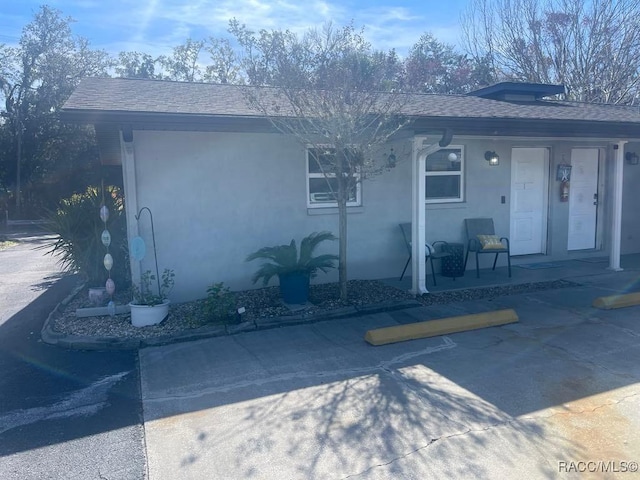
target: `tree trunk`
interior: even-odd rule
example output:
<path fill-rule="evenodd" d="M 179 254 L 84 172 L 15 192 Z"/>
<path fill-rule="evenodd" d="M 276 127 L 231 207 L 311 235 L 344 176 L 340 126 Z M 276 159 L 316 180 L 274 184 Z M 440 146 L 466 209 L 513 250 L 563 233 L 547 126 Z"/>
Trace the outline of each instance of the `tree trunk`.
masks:
<path fill-rule="evenodd" d="M 17 132 L 17 136 L 16 163 L 17 161 L 16 170 L 16 219 L 21 219 L 21 174 L 22 152 L 22 133 L 21 122 L 18 118 Z"/>
<path fill-rule="evenodd" d="M 338 267 L 339 277 L 340 299 L 342 301 L 346 301 L 348 293 L 347 290 L 347 215 L 346 196 L 342 196 L 338 202 L 339 224 L 339 256 Z M 342 185 L 343 181 L 338 183 Z M 344 189 L 343 186 L 338 188 Z"/>
<path fill-rule="evenodd" d="M 344 168 L 342 154 L 338 153 L 337 158 L 337 165 L 338 193 L 337 198 L 339 218 L 339 253 L 338 268 L 339 278 L 340 300 L 346 303 L 348 294 L 347 289 L 347 201 L 348 197 L 347 188 L 347 179 L 343 176 Z"/>

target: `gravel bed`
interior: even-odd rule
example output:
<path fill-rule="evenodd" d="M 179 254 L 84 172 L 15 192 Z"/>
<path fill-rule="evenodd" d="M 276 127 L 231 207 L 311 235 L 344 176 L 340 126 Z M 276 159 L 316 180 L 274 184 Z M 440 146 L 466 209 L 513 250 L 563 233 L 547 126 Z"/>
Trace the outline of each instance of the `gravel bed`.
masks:
<path fill-rule="evenodd" d="M 423 295 L 416 299 L 427 306 L 430 305 L 452 303 L 466 301 L 491 299 L 503 296 L 527 293 L 531 293 L 539 291 L 579 286 L 581 284 L 565 280 L 555 280 L 551 281 L 537 282 L 521 284 L 478 288 L 448 291 Z"/>
<path fill-rule="evenodd" d="M 87 290 L 83 289 L 53 318 L 51 326 L 54 331 L 59 333 L 97 338 L 119 338 L 144 339 L 169 336 L 213 325 L 224 325 L 219 322 L 211 321 L 204 313 L 204 300 L 171 305 L 169 317 L 160 324 L 141 328 L 132 327 L 129 314 L 116 315 L 112 318 L 108 316 L 86 317 L 76 317 L 76 309 L 95 306 L 89 302 Z M 242 321 L 250 321 L 260 318 L 284 317 L 292 315 L 311 316 L 345 306 L 361 306 L 396 300 L 409 300 L 415 297 L 409 293 L 387 285 L 379 281 L 355 280 L 348 283 L 349 298 L 347 302 L 340 302 L 339 297 L 339 288 L 337 283 L 312 285 L 310 289 L 310 304 L 302 310 L 291 310 L 280 301 L 278 286 L 238 292 L 234 292 L 237 307 L 243 307 L 247 310 L 242 316 Z M 442 304 L 472 300 L 489 299 L 500 296 L 575 286 L 573 282 L 561 280 L 555 281 L 432 293 L 415 298 L 425 305 Z M 130 298 L 129 292 L 118 292 L 113 300 L 119 305 L 127 304 Z"/>

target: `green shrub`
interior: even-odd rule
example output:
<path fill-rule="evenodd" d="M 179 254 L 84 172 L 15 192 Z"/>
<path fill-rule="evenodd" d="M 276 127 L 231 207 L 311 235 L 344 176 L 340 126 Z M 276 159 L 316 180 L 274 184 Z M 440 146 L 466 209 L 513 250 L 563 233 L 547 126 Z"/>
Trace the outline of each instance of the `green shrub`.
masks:
<path fill-rule="evenodd" d="M 235 309 L 236 305 L 235 301 L 235 297 L 228 287 L 225 287 L 223 282 L 211 284 L 207 290 L 207 297 L 204 304 L 205 315 L 212 321 L 221 321 L 227 323 L 233 322 L 235 317 Z"/>
<path fill-rule="evenodd" d="M 158 294 L 154 292 L 156 279 L 156 275 L 149 270 L 141 274 L 140 286 L 132 284 L 133 296 L 133 303 L 137 305 L 146 305 L 151 306 L 161 304 L 166 299 L 173 288 L 175 283 L 175 274 L 173 270 L 165 269 L 161 275 L 161 281 Z"/>
<path fill-rule="evenodd" d="M 107 248 L 101 243 L 101 234 L 104 229 L 104 225 L 100 218 L 99 211 L 102 204 L 102 193 L 98 187 L 90 187 L 83 193 L 74 195 L 61 201 L 57 209 L 49 213 L 48 218 L 52 231 L 59 236 L 43 248 L 48 248 L 47 254 L 59 255 L 59 261 L 64 269 L 71 272 L 77 272 L 92 286 L 103 286 L 109 274 L 104 267 L 103 261 Z M 123 195 L 117 187 L 105 187 L 104 203 L 109 210 L 109 218 L 107 222 L 107 228 L 111 235 L 111 244 L 109 250 L 114 260 L 111 277 L 116 284 L 116 288 L 122 290 L 130 286 L 130 275 L 126 229 L 126 220 Z"/>

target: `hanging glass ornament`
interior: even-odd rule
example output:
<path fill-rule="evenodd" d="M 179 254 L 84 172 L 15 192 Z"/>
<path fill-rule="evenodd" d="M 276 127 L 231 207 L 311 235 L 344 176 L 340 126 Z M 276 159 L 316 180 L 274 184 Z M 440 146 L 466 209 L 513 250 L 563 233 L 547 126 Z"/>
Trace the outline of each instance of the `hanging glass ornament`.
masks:
<path fill-rule="evenodd" d="M 107 294 L 111 296 L 115 291 L 115 285 L 114 281 L 110 278 L 108 278 L 106 282 L 105 287 Z"/>
<path fill-rule="evenodd" d="M 108 273 L 108 278 L 105 284 L 105 291 L 111 298 L 107 305 L 107 309 L 110 316 L 114 318 L 116 311 L 115 303 L 113 301 L 113 295 L 115 291 L 115 284 L 111 277 L 111 270 L 113 266 L 113 256 L 109 253 L 109 249 L 112 240 L 111 235 L 107 228 L 107 222 L 109 218 L 109 209 L 104 203 L 104 181 L 102 185 L 103 203 L 99 211 L 99 215 L 104 225 L 104 228 L 101 235 L 101 242 L 106 248 L 106 253 L 103 260 L 104 266 Z"/>
<path fill-rule="evenodd" d="M 104 257 L 104 262 L 103 260 L 104 266 L 108 271 L 110 271 L 113 265 L 113 256 L 112 258 L 111 254 L 107 253 Z"/>
<path fill-rule="evenodd" d="M 109 211 L 105 204 L 100 209 L 100 217 L 104 224 L 105 222 L 105 225 L 109 217 Z"/>
<path fill-rule="evenodd" d="M 105 247 L 109 247 L 111 243 L 111 236 L 109 231 L 105 229 L 102 233 L 101 235 L 101 239 L 102 243 Z"/>

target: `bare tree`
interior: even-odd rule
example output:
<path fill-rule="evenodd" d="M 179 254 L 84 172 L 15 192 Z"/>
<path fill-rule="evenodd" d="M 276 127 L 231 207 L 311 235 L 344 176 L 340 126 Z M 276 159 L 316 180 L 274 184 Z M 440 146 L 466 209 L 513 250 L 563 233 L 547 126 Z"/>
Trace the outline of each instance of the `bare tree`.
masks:
<path fill-rule="evenodd" d="M 246 90 L 248 103 L 263 114 L 279 132 L 293 136 L 309 150 L 309 161 L 324 177 L 330 194 L 337 204 L 339 216 L 339 279 L 341 300 L 347 300 L 347 206 L 358 185 L 363 179 L 382 172 L 387 166 L 386 142 L 407 123 L 401 112 L 405 95 L 384 93 L 390 79 L 388 74 L 389 54 L 375 53 L 360 33 L 350 26 L 335 30 L 330 24 L 321 30 L 311 30 L 300 39 L 290 31 L 262 31 L 257 34 L 236 23 L 232 24 L 232 30 L 245 53 L 244 61 L 253 87 Z"/>
<path fill-rule="evenodd" d="M 640 0 L 549 0 L 542 2 L 535 0 L 472 0 L 462 20 L 467 52 L 475 59 L 486 58 L 497 78 L 537 82 L 565 84 L 567 90 L 566 97 L 571 100 L 613 103 L 633 103 L 638 95 L 640 56 Z"/>
<path fill-rule="evenodd" d="M 476 59 L 460 53 L 455 50 L 454 46 L 439 41 L 430 33 L 425 33 L 411 49 L 404 62 L 405 72 L 405 78 L 404 85 L 406 89 L 417 92 L 446 94 L 465 93 L 477 88 L 493 83 L 485 58 Z"/>

